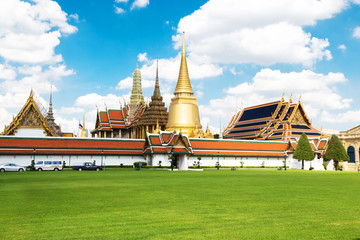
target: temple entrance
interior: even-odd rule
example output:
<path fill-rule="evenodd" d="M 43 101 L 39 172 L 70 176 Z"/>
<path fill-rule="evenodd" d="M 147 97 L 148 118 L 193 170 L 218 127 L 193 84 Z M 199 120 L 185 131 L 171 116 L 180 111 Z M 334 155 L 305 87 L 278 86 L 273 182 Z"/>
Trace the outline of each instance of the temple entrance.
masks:
<path fill-rule="evenodd" d="M 186 154 L 181 154 L 176 156 L 177 162 L 177 166 L 178 170 L 188 170 L 188 164 Z"/>

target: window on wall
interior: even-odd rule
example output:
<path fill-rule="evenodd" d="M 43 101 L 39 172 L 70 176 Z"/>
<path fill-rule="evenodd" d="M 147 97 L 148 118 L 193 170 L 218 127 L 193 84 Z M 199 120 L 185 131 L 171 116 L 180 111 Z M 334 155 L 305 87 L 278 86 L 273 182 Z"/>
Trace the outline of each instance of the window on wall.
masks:
<path fill-rule="evenodd" d="M 347 153 L 349 157 L 349 163 L 355 163 L 355 151 L 354 147 L 350 146 L 349 146 L 347 150 Z"/>

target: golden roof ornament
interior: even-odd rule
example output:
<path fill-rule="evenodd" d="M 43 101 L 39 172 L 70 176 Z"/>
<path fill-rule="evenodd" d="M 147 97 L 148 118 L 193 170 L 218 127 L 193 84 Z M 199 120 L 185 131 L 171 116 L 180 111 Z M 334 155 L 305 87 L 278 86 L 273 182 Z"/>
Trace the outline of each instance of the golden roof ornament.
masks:
<path fill-rule="evenodd" d="M 175 95 L 182 93 L 187 93 L 191 95 L 193 95 L 194 92 L 193 92 L 189 77 L 187 63 L 186 59 L 185 40 L 185 32 L 183 32 L 182 52 L 181 59 L 180 69 L 178 79 L 176 88 L 174 92 Z"/>

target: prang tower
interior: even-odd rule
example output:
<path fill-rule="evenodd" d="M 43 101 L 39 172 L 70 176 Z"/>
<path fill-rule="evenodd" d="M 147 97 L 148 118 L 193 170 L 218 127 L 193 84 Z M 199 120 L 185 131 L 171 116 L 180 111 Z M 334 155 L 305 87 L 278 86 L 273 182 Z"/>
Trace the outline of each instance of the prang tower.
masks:
<path fill-rule="evenodd" d="M 166 127 L 166 131 L 175 131 L 180 132 L 184 134 L 188 134 L 189 137 L 201 137 L 204 135 L 200 121 L 199 115 L 198 104 L 195 97 L 193 96 L 194 92 L 193 92 L 189 77 L 186 58 L 185 43 L 185 33 L 183 33 L 182 53 L 181 60 L 179 75 L 175 91 L 169 107 L 169 112 L 168 121 Z"/>
<path fill-rule="evenodd" d="M 140 102 L 144 102 L 144 98 L 142 92 L 141 77 L 141 73 L 138 67 L 138 63 L 133 73 L 133 83 L 132 90 L 130 98 L 130 109 L 129 113 L 130 119 L 133 119 L 134 118 L 134 114 L 136 110 L 136 108 L 139 104 Z"/>

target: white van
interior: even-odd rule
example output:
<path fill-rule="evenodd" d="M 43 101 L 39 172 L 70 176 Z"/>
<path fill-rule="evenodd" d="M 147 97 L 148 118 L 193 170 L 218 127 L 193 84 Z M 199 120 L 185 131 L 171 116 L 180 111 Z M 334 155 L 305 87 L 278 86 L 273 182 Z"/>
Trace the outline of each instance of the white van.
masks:
<path fill-rule="evenodd" d="M 39 171 L 48 170 L 58 171 L 63 169 L 61 161 L 38 161 L 35 165 L 35 170 Z"/>

